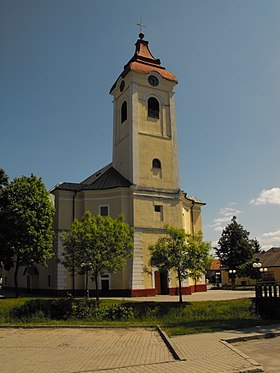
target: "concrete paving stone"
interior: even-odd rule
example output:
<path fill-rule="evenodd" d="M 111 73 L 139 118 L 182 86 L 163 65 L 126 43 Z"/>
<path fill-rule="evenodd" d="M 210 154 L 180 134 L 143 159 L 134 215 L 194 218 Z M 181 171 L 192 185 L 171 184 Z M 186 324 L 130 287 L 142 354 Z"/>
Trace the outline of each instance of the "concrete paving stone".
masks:
<path fill-rule="evenodd" d="M 65 372 L 84 371 L 106 369 L 117 367 L 174 361 L 173 357 L 157 331 L 153 329 L 88 329 L 84 328 L 74 329 L 0 329 L 1 344 L 0 349 L 1 365 L 0 372 L 26 372 L 30 373 L 37 372 Z M 11 356 L 15 356 L 16 359 L 11 360 Z"/>
<path fill-rule="evenodd" d="M 250 368 L 255 368 L 255 365 L 244 356 L 231 348 L 227 345 L 221 342 L 221 339 L 218 333 L 202 333 L 204 334 L 182 336 L 170 338 L 172 345 L 178 350 L 181 355 L 185 357 L 188 364 L 194 371 L 199 371 L 199 369 L 205 373 L 220 372 L 218 373 L 238 371 Z"/>
<path fill-rule="evenodd" d="M 253 356 L 257 361 L 261 363 L 266 373 L 280 373 L 280 336 L 273 338 L 268 338 L 246 341 L 241 341 L 234 344 L 235 347 L 243 352 L 249 356 Z"/>
<path fill-rule="evenodd" d="M 110 369 L 106 370 L 106 373 L 148 373 L 168 373 L 172 372 L 181 373 L 202 373 L 202 371 L 197 371 L 197 372 L 189 370 L 188 366 L 187 365 L 184 361 L 176 361 L 172 362 L 169 362 L 156 364 L 152 364 L 137 366 L 124 367 L 120 368 Z M 81 373 L 92 373 L 97 372 L 96 369 L 95 371 L 87 372 L 78 372 Z"/>
<path fill-rule="evenodd" d="M 0 329 L 0 372 L 7 373 L 48 373 L 98 372 L 141 373 L 152 372 L 161 373 L 169 372 L 204 373 L 234 373 L 263 372 L 261 366 L 252 359 L 226 341 L 241 337 L 243 338 L 280 332 L 280 325 L 248 329 L 247 331 L 241 330 L 171 337 L 169 341 L 180 357 L 187 359 L 183 361 L 175 360 L 157 330 L 144 328 L 76 328 L 16 329 Z"/>

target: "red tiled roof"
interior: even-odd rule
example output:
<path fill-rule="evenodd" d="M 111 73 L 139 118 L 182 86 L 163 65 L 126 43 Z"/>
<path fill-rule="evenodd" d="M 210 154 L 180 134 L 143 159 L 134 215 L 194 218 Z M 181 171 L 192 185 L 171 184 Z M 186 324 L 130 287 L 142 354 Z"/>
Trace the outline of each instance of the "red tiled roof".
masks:
<path fill-rule="evenodd" d="M 210 267 L 210 270 L 217 271 L 221 269 L 221 266 L 220 259 L 213 259 Z"/>
<path fill-rule="evenodd" d="M 134 55 L 124 67 L 124 69 L 120 76 L 123 78 L 127 75 L 129 71 L 135 71 L 140 73 L 147 74 L 152 71 L 158 72 L 163 78 L 167 80 L 172 81 L 177 84 L 178 82 L 176 76 L 164 68 L 161 64 L 160 60 L 155 58 L 151 53 L 148 46 L 149 42 L 139 38 L 136 43 L 136 47 Z M 112 87 L 110 93 L 116 86 L 117 80 Z"/>

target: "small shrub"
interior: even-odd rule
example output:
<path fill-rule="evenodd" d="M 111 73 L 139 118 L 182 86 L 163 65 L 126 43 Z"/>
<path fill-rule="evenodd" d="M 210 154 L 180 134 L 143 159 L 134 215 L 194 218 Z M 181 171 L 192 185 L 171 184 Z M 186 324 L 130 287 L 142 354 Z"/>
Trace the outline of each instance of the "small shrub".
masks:
<path fill-rule="evenodd" d="M 89 300 L 79 300 L 71 298 L 72 299 L 65 299 L 43 300 L 41 299 L 31 300 L 18 307 L 14 308 L 10 311 L 10 316 L 15 319 L 31 319 L 40 313 L 43 317 L 47 319 L 62 320 L 66 320 L 70 318 L 74 318 L 81 319 L 89 315 L 91 307 L 95 307 L 95 301 Z"/>
<path fill-rule="evenodd" d="M 97 308 L 96 303 L 95 301 L 87 299 L 81 299 L 77 300 L 75 299 L 71 299 L 70 305 L 70 309 L 67 315 L 67 318 L 78 319 L 83 319 L 88 318 L 93 315 L 94 315 Z"/>
<path fill-rule="evenodd" d="M 109 306 L 107 306 L 104 310 L 104 319 L 110 321 L 122 320 L 126 320 L 134 318 L 134 312 L 132 307 L 130 307 L 120 304 L 113 304 Z"/>

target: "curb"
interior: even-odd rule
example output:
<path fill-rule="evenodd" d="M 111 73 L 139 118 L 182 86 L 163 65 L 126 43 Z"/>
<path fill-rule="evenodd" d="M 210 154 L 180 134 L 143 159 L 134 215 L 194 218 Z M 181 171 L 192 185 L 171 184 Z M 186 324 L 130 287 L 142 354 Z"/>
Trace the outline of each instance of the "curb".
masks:
<path fill-rule="evenodd" d="M 275 332 L 261 333 L 257 333 L 252 335 L 236 337 L 221 339 L 224 341 L 229 342 L 227 343 L 232 343 L 246 341 L 254 340 L 259 339 L 274 338 L 278 336 L 280 336 L 280 331 L 273 331 Z"/>
<path fill-rule="evenodd" d="M 160 327 L 161 326 L 157 326 L 156 328 L 167 347 L 169 349 L 175 360 L 184 361 L 186 361 L 186 358 L 185 358 L 179 355 L 181 354 L 177 352 L 170 341 L 167 335 Z"/>
<path fill-rule="evenodd" d="M 220 342 L 226 345 L 227 345 L 227 347 L 231 349 L 247 360 L 250 364 L 254 365 L 254 367 L 245 369 L 243 370 L 233 372 L 236 373 L 257 373 L 264 372 L 264 371 L 261 365 L 233 346 L 232 347 L 231 343 L 239 342 L 243 342 L 260 339 L 273 338 L 280 336 L 280 331 L 275 331 L 273 332 L 263 333 L 261 334 L 259 333 L 251 335 L 238 337 L 229 338 L 225 339 L 221 339 Z"/>
<path fill-rule="evenodd" d="M 35 326 L 29 325 L 31 326 L 25 325 L 10 325 L 12 326 L 4 325 L 0 325 L 0 329 L 68 329 L 100 329 L 147 329 L 158 330 L 157 326 L 153 325 L 139 326 L 131 326 L 127 325 L 123 326 L 121 325 L 117 326 L 101 325 L 33 325 Z"/>
<path fill-rule="evenodd" d="M 237 348 L 231 345 L 228 341 L 220 339 L 220 342 L 243 358 L 251 365 L 254 365 L 251 367 L 240 370 L 232 372 L 234 373 L 259 373 L 264 372 L 264 371 L 261 365 L 257 362 L 242 352 Z"/>

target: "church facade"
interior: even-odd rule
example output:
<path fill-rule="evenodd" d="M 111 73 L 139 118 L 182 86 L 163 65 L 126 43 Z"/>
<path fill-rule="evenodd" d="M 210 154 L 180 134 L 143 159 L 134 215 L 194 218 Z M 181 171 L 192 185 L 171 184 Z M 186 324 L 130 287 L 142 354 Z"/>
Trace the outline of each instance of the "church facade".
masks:
<path fill-rule="evenodd" d="M 197 233 L 202 230 L 201 219 L 201 207 L 205 204 L 194 197 L 189 196 L 180 189 L 174 93 L 174 88 L 178 82 L 175 76 L 161 65 L 160 61 L 151 54 L 148 43 L 141 32 L 136 44 L 135 52 L 111 88 L 110 93 L 113 97 L 113 152 L 112 163 L 99 170 L 80 183 L 60 183 L 51 190 L 54 200 L 56 212 L 54 222 L 56 237 L 54 250 L 55 256 L 46 268 L 39 268 L 35 274 L 22 273 L 22 281 L 27 282 L 30 289 L 40 289 L 55 293 L 72 292 L 72 275 L 56 260 L 62 257 L 63 247 L 60 238 L 61 233 L 70 229 L 74 217 L 80 219 L 88 209 L 94 215 L 109 215 L 113 217 L 123 214 L 127 223 L 134 228 L 134 248 L 133 257 L 129 259 L 124 270 L 114 274 L 103 272 L 100 277 L 101 295 L 124 296 L 152 296 L 158 294 L 178 294 L 178 283 L 174 274 L 159 273 L 156 269 L 145 271 L 149 261 L 149 245 L 154 244 L 165 232 L 165 224 L 185 229 L 189 233 Z M 75 275 L 75 289 L 82 291 L 85 287 L 85 279 L 83 275 Z M 189 278 L 183 282 L 183 293 L 190 294 L 194 289 L 193 281 Z M 206 290 L 205 279 L 195 287 L 199 291 Z M 95 284 L 90 282 L 90 290 L 94 294 Z M 29 281 L 23 278 L 29 275 Z"/>

